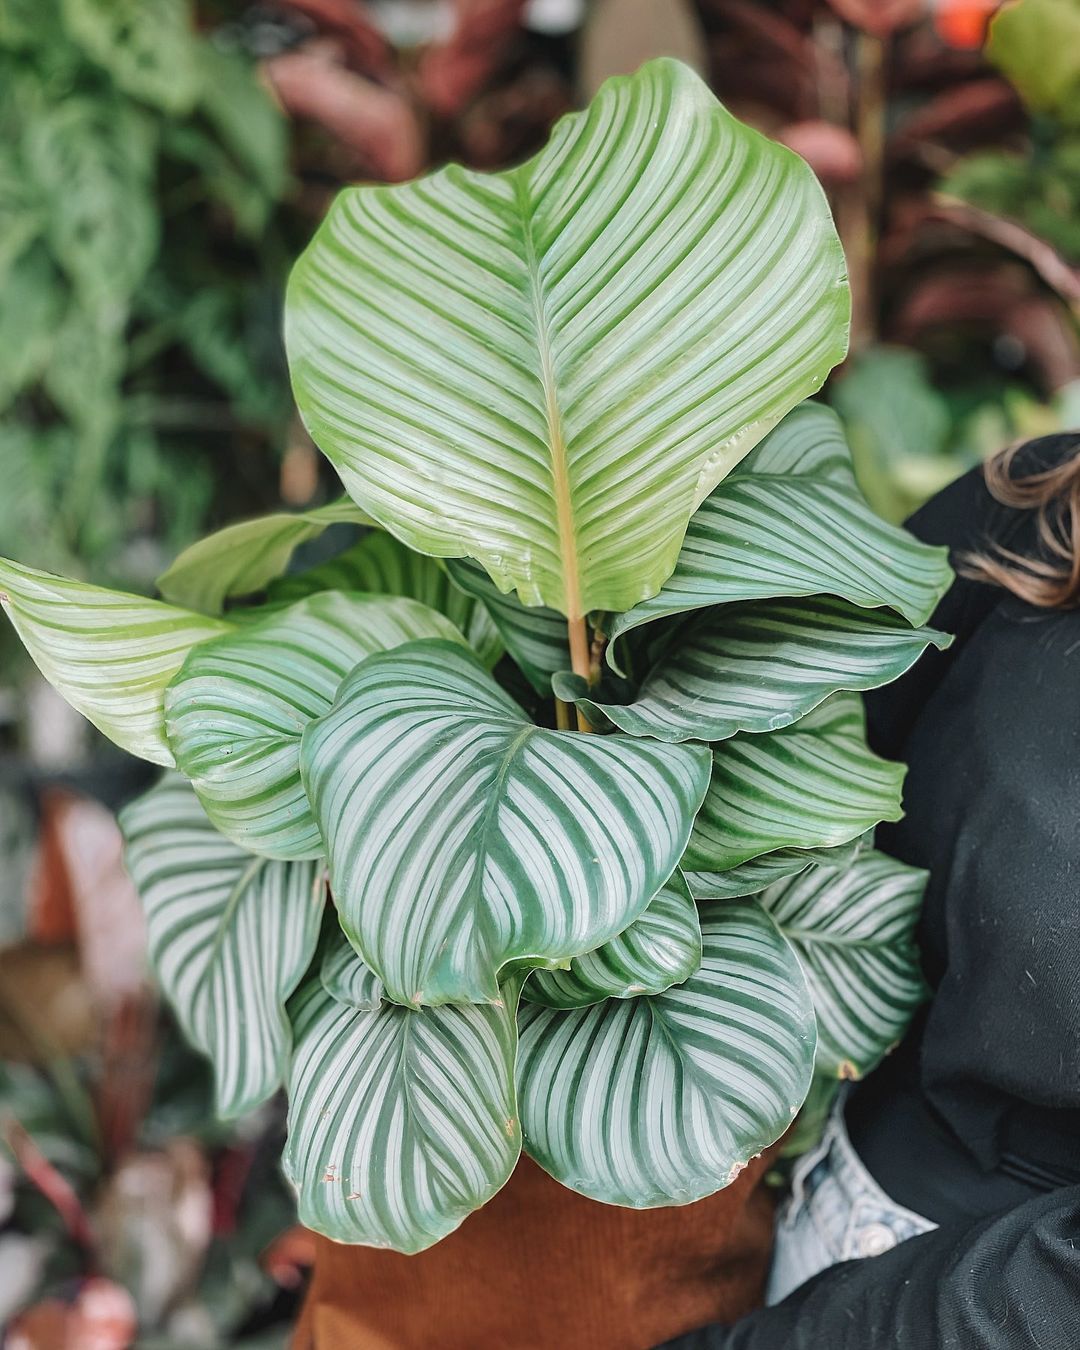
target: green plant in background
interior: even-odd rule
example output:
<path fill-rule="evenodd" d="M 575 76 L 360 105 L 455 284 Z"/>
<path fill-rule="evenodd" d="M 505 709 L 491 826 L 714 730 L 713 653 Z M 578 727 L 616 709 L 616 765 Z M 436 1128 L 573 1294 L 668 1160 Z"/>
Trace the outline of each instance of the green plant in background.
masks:
<path fill-rule="evenodd" d="M 585 112 L 560 121 L 547 148 L 519 169 L 489 177 L 452 167 L 410 185 L 346 190 L 292 274 L 286 340 L 302 415 L 352 498 L 323 512 L 234 526 L 182 555 L 161 581 L 168 603 L 90 587 L 7 562 L 0 565 L 0 593 L 23 640 L 55 687 L 117 743 L 172 772 L 124 813 L 129 865 L 146 906 L 155 970 L 191 1041 L 214 1060 L 219 1111 L 238 1114 L 286 1084 L 290 1102 L 286 1164 L 306 1224 L 339 1239 L 417 1252 L 444 1237 L 506 1182 L 523 1148 L 562 1183 L 598 1200 L 635 1207 L 685 1203 L 720 1189 L 792 1122 L 812 1083 L 865 1073 L 898 1038 L 922 992 L 911 937 L 923 876 L 862 846 L 876 822 L 899 817 L 902 770 L 868 751 L 857 692 L 890 681 L 944 636 L 923 626 L 950 579 L 945 557 L 878 519 L 861 498 L 835 414 L 804 401 L 846 351 L 849 304 L 843 260 L 822 193 L 802 161 L 734 120 L 684 66 L 663 60 L 605 85 Z M 275 579 L 299 541 L 342 516 L 370 526 L 360 543 L 314 571 Z"/>
<path fill-rule="evenodd" d="M 187 0 L 4 0 L 0 7 L 0 276 L 5 298 L 0 313 L 5 358 L 0 376 L 0 450 L 6 481 L 0 500 L 0 538 L 46 565 L 84 570 L 107 579 L 148 580 L 156 569 L 155 549 L 132 545 L 157 535 L 174 549 L 198 530 L 214 491 L 217 447 L 245 436 L 266 452 L 289 409 L 274 337 L 274 276 L 284 269 L 268 223 L 285 184 L 285 125 L 244 60 L 196 34 Z"/>

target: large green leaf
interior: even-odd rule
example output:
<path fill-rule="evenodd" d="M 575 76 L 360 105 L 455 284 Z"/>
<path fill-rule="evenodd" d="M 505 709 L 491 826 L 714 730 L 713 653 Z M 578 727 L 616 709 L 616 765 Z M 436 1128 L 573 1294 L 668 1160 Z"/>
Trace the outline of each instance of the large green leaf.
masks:
<path fill-rule="evenodd" d="M 285 570 L 295 550 L 334 523 L 369 523 L 370 518 L 345 498 L 299 514 L 278 513 L 231 525 L 189 546 L 157 580 L 162 595 L 168 600 L 208 614 L 220 614 L 227 599 L 255 594 Z"/>
<path fill-rule="evenodd" d="M 566 970 L 534 971 L 525 987 L 524 998 L 554 1008 L 584 1007 L 609 998 L 628 998 L 648 994 L 658 994 L 692 975 L 701 962 L 701 931 L 695 903 L 680 873 L 676 871 L 650 902 L 644 913 L 620 934 L 596 950 L 574 959 Z"/>
<path fill-rule="evenodd" d="M 374 1010 L 361 1011 L 333 998 L 318 979 L 312 979 L 290 1005 L 296 1043 L 289 1088 L 289 1134 L 284 1159 L 285 1172 L 299 1192 L 299 1219 L 307 1226 L 337 1240 L 417 1253 L 454 1231 L 469 1213 L 486 1202 L 509 1178 L 521 1151 L 521 1134 L 514 1089 L 516 987 L 507 988 L 500 1003 L 411 1010 L 385 1003 Z"/>
<path fill-rule="evenodd" d="M 485 665 L 494 665 L 503 650 L 496 629 L 484 604 L 464 592 L 449 576 L 446 567 L 439 561 L 413 551 L 385 531 L 373 530 L 357 543 L 330 560 L 304 572 L 278 578 L 267 588 L 270 602 L 296 600 L 323 590 L 363 591 L 408 596 L 447 616 L 468 640 Z M 560 618 L 565 641 L 566 622 Z"/>
<path fill-rule="evenodd" d="M 838 694 L 787 728 L 764 734 L 739 734 L 713 747 L 713 776 L 684 857 L 684 866 L 695 872 L 722 872 L 782 848 L 827 848 L 854 840 L 883 820 L 900 820 L 904 766 L 876 757 L 866 745 L 862 707 L 858 694 Z"/>
<path fill-rule="evenodd" d="M 299 777 L 300 739 L 306 724 L 329 710 L 344 676 L 366 656 L 424 637 L 464 642 L 451 621 L 420 603 L 403 597 L 326 592 L 315 594 L 238 631 L 195 648 L 165 693 L 166 732 L 179 769 L 189 778 L 214 825 L 247 850 L 273 858 L 316 858 L 323 854 L 322 840 Z"/>
<path fill-rule="evenodd" d="M 524 606 L 514 593 L 502 593 L 481 566 L 468 559 L 450 559 L 446 564 L 448 572 L 458 587 L 486 607 L 507 651 L 532 685 L 542 695 L 551 696 L 551 675 L 571 667 L 566 619 L 556 611 L 543 606 Z"/>
<path fill-rule="evenodd" d="M 89 585 L 0 559 L 0 601 L 41 672 L 65 699 L 114 742 L 135 755 L 168 768 L 175 762 L 165 737 L 163 699 L 165 689 L 194 645 L 229 631 L 229 624 L 156 601 Z"/>
<path fill-rule="evenodd" d="M 857 1078 L 867 1074 L 900 1039 L 915 1009 L 926 995 L 913 936 L 926 884 L 926 873 L 876 852 L 865 853 L 846 869 L 818 868 L 768 889 L 758 898 L 798 954 L 807 978 L 818 1020 L 818 1070 L 843 1078 Z"/>
<path fill-rule="evenodd" d="M 333 711 L 309 725 L 303 736 L 301 766 L 305 787 L 326 843 L 332 887 L 344 929 L 396 1001 L 412 1005 L 497 999 L 500 970 L 512 961 L 549 967 L 598 947 L 638 917 L 677 864 L 706 788 L 710 761 L 704 747 L 675 747 L 624 738 L 551 731 L 535 726 L 462 646 L 425 641 L 367 659 L 343 682 Z"/>
<path fill-rule="evenodd" d="M 560 1182 L 596 1200 L 638 1208 L 689 1203 L 729 1185 L 750 1159 L 784 1132 L 800 1107 L 810 1084 L 815 1048 L 814 1015 L 806 982 L 794 953 L 755 901 L 709 902 L 700 908 L 704 952 L 700 969 L 684 983 L 654 997 L 609 1001 L 565 1012 L 524 1003 L 520 1017 L 519 1096 L 526 1151 Z"/>
<path fill-rule="evenodd" d="M 665 58 L 605 84 L 586 111 L 561 120 L 543 152 L 513 171 L 488 176 L 453 166 L 404 186 L 352 188 L 343 192 L 293 272 L 288 292 L 286 339 L 297 400 L 305 421 L 357 502 L 412 547 L 434 556 L 474 556 L 503 590 L 577 618 L 592 610 L 620 611 L 656 592 L 675 564 L 686 523 L 705 496 L 790 408 L 818 387 L 846 349 L 849 302 L 843 257 L 822 191 L 804 162 L 727 114 L 691 70 Z"/>
<path fill-rule="evenodd" d="M 315 863 L 278 863 L 251 856 L 216 833 L 188 785 L 171 776 L 122 811 L 121 824 L 126 840 L 126 862 L 142 900 L 147 920 L 150 954 L 158 979 L 190 1041 L 211 1059 L 215 1072 L 218 1112 L 227 1118 L 243 1114 L 271 1095 L 282 1082 L 289 1056 L 290 1030 L 283 1003 L 301 980 L 314 952 L 324 907 L 325 882 L 321 866 Z"/>
<path fill-rule="evenodd" d="M 925 623 L 952 579 L 945 549 L 926 546 L 904 531 L 884 522 L 868 507 L 855 482 L 850 455 L 836 413 L 809 402 L 794 410 L 706 499 L 691 519 L 674 572 L 656 596 L 615 617 L 611 627 L 610 660 L 618 661 L 619 637 L 647 622 L 716 604 L 785 596 L 832 594 L 866 607 L 890 606 L 914 624 Z"/>
<path fill-rule="evenodd" d="M 888 683 L 908 669 L 929 644 L 944 648 L 952 639 L 929 628 L 914 628 L 889 610 L 868 610 L 825 595 L 806 599 L 765 601 L 718 607 L 690 619 L 673 634 L 667 648 L 645 678 L 635 701 L 627 706 L 591 700 L 583 679 L 566 674 L 554 677 L 555 694 L 577 703 L 594 726 L 611 724 L 635 736 L 654 737 L 664 741 L 723 740 L 739 731 L 764 732 L 787 726 L 839 690 L 865 690 Z"/>
<path fill-rule="evenodd" d="M 757 894 L 776 882 L 802 873 L 819 864 L 836 868 L 846 867 L 868 846 L 869 834 L 848 844 L 827 848 L 784 848 L 758 857 L 722 872 L 695 871 L 687 867 L 683 874 L 692 895 L 697 899 L 731 899 Z"/>

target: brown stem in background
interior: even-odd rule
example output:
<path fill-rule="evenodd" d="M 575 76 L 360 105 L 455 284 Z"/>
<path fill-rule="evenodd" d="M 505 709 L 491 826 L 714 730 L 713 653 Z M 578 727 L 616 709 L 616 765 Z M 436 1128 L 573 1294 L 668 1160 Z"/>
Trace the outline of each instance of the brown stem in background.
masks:
<path fill-rule="evenodd" d="M 852 352 L 856 353 L 875 341 L 877 327 L 873 281 L 875 252 L 882 204 L 886 118 L 886 89 L 885 84 L 887 40 L 860 31 L 855 38 L 857 89 L 855 112 L 855 134 L 861 151 L 862 169 L 860 180 L 853 188 L 846 190 L 838 207 L 838 223 L 847 256 L 852 295 Z"/>
<path fill-rule="evenodd" d="M 590 684 L 591 663 L 590 658 L 590 642 L 585 617 L 575 619 L 568 619 L 567 624 L 572 671 Z M 592 728 L 580 710 L 577 709 L 577 724 L 579 732 L 591 732 Z"/>
<path fill-rule="evenodd" d="M 12 1116 L 6 1116 L 0 1123 L 0 1132 L 15 1160 L 27 1179 L 56 1210 L 73 1240 L 84 1249 L 92 1268 L 95 1264 L 93 1232 L 89 1220 L 77 1194 L 70 1184 L 48 1160 L 22 1125 Z"/>

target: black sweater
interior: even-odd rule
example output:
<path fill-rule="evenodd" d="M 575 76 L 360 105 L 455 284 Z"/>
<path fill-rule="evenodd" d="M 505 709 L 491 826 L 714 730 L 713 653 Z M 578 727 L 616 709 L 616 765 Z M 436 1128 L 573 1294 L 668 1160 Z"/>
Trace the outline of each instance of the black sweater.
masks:
<path fill-rule="evenodd" d="M 932 873 L 919 933 L 932 999 L 899 1049 L 853 1096 L 846 1115 L 856 1149 L 889 1195 L 942 1226 L 875 1259 L 833 1266 L 772 1309 L 757 1312 L 734 1328 L 711 1328 L 670 1342 L 669 1350 L 1020 1350 L 1080 1350 L 1080 611 L 1042 612 L 993 587 L 960 578 L 943 600 L 933 622 L 958 636 L 945 653 L 929 652 L 904 679 L 868 698 L 871 739 L 878 752 L 908 760 L 904 821 L 878 831 L 878 846 Z M 1026 555 L 1038 553 L 1034 517 L 993 502 L 977 470 L 942 492 L 909 522 L 916 536 L 960 553 L 996 541 Z M 1080 451 L 1077 436 L 1057 436 L 1025 446 L 1014 472 L 1031 472 Z"/>

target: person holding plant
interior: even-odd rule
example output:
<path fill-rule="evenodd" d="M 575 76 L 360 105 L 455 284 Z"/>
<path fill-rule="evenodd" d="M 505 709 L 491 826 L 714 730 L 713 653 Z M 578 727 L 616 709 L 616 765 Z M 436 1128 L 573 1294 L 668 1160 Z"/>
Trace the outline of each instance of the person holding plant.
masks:
<path fill-rule="evenodd" d="M 959 574 L 932 621 L 957 636 L 948 652 L 930 651 L 898 682 L 867 696 L 871 741 L 880 752 L 909 761 L 905 820 L 878 830 L 879 847 L 931 872 L 920 932 L 925 973 L 934 994 L 897 1051 L 838 1105 L 822 1141 L 795 1169 L 791 1197 L 779 1218 L 767 1307 L 729 1328 L 714 1327 L 667 1342 L 667 1350 L 864 1350 L 872 1347 L 1073 1350 L 1080 1345 L 1080 777 L 1080 436 L 1059 434 L 1012 448 L 943 491 L 913 517 L 909 527 L 923 542 L 948 545 Z"/>

